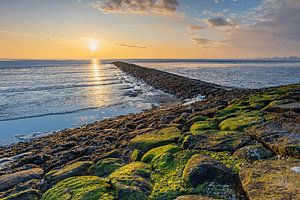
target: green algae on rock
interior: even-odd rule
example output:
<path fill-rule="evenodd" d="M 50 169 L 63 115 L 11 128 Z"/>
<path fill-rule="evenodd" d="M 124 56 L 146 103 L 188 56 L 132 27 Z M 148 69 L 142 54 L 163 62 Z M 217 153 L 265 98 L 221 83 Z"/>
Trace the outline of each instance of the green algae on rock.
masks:
<path fill-rule="evenodd" d="M 227 131 L 243 131 L 245 127 L 246 128 L 260 123 L 263 122 L 264 118 L 261 116 L 263 115 L 261 112 L 257 111 L 253 111 L 245 113 L 239 115 L 235 117 L 228 118 L 224 120 L 219 124 L 219 128 L 222 130 Z"/>
<path fill-rule="evenodd" d="M 176 200 L 213 200 L 215 199 L 206 196 L 200 195 L 182 195 L 184 196 L 180 196 L 175 199 Z"/>
<path fill-rule="evenodd" d="M 167 128 L 162 129 L 159 131 L 155 131 L 153 132 L 140 135 L 137 136 L 130 141 L 130 147 L 131 145 L 134 149 L 138 149 L 144 152 L 146 152 L 153 148 L 157 147 L 176 142 L 180 136 L 181 132 L 178 128 L 174 127 L 169 127 Z"/>
<path fill-rule="evenodd" d="M 117 158 L 107 158 L 99 161 L 95 164 L 91 166 L 88 170 L 88 172 L 89 174 L 101 177 L 106 177 L 116 170 L 124 165 L 122 160 Z"/>
<path fill-rule="evenodd" d="M 140 150 L 136 149 L 134 149 L 131 155 L 131 161 L 134 161 L 132 162 L 136 161 L 140 161 L 143 155 L 143 154 Z"/>
<path fill-rule="evenodd" d="M 68 199 L 77 200 L 97 200 L 101 199 L 106 200 L 110 200 L 114 199 L 114 195 L 109 191 L 110 186 L 105 179 L 94 176 L 79 176 L 75 177 L 71 177 L 59 182 L 50 189 L 45 192 L 42 197 L 42 200 L 64 200 Z"/>
<path fill-rule="evenodd" d="M 116 194 L 118 199 L 130 200 L 137 199 L 147 199 L 151 192 L 152 186 L 150 179 L 151 169 L 150 165 L 140 162 L 133 162 L 131 163 L 126 165 L 118 169 L 109 176 L 110 180 L 111 178 L 111 183 L 116 190 Z"/>
<path fill-rule="evenodd" d="M 53 170 L 47 173 L 45 176 L 46 181 L 51 184 L 54 184 L 60 181 L 69 177 L 76 176 L 87 175 L 88 170 L 91 165 L 94 164 L 93 162 L 89 161 L 81 161 L 68 165 L 67 165 L 62 168 L 58 170 Z"/>
<path fill-rule="evenodd" d="M 212 121 L 198 121 L 194 123 L 190 128 L 191 133 L 193 134 L 197 134 L 197 132 L 205 130 L 209 130 L 217 128 L 216 124 Z"/>
<path fill-rule="evenodd" d="M 40 198 L 40 192 L 38 190 L 34 189 L 30 189 L 26 190 L 13 194 L 2 199 L 3 200 L 39 200 Z"/>
<path fill-rule="evenodd" d="M 154 148 L 150 150 L 142 157 L 141 161 L 146 163 L 150 163 L 155 156 L 165 153 L 170 153 L 172 154 L 177 152 L 181 150 L 181 148 L 174 144 L 170 144 L 168 145 L 162 146 L 155 148 Z"/>
<path fill-rule="evenodd" d="M 271 199 L 300 199 L 300 175 L 299 171 L 295 170 L 294 171 L 295 167 L 300 167 L 300 163 L 299 159 L 290 159 L 274 160 L 263 160 L 257 161 L 250 165 L 246 166 L 242 168 L 239 174 L 241 179 L 242 185 L 250 200 Z"/>
<path fill-rule="evenodd" d="M 187 184 L 193 186 L 191 187 L 196 187 L 197 185 L 202 184 L 206 182 L 215 182 L 219 184 L 221 184 L 234 185 L 234 184 L 236 180 L 236 175 L 228 168 L 222 163 L 214 159 L 210 156 L 201 154 L 194 154 L 188 161 L 184 169 L 183 173 L 183 177 L 186 183 Z"/>

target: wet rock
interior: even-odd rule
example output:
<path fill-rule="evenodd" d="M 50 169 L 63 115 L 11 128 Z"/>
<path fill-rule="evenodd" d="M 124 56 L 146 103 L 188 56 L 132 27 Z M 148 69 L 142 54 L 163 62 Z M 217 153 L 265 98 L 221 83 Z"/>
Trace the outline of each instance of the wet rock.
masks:
<path fill-rule="evenodd" d="M 151 180 L 150 182 L 151 169 L 150 165 L 140 162 L 133 162 L 118 169 L 109 176 L 110 179 L 112 184 L 116 190 L 117 198 L 120 199 L 128 200 L 133 199 L 147 199 L 147 198 L 150 194 L 152 187 Z"/>
<path fill-rule="evenodd" d="M 297 159 L 284 159 L 282 160 L 267 160 L 257 161 L 252 164 L 241 169 L 240 173 L 240 178 L 244 189 L 249 199 L 259 200 L 262 199 L 300 199 L 300 175 L 299 171 L 294 171 L 293 169 L 300 166 L 300 161 Z"/>
<path fill-rule="evenodd" d="M 243 159 L 245 159 L 251 162 L 258 160 L 271 158 L 272 157 L 274 156 L 274 153 L 270 150 L 266 148 L 260 144 L 256 145 L 251 145 L 243 147 L 235 151 L 233 155 Z"/>
<path fill-rule="evenodd" d="M 62 168 L 58 170 L 53 170 L 47 173 L 45 176 L 46 181 L 51 185 L 56 183 L 69 177 L 76 176 L 86 175 L 89 168 L 89 167 L 94 163 L 90 161 L 86 161 L 84 162 L 78 162 L 68 165 L 67 165 Z"/>
<path fill-rule="evenodd" d="M 293 99 L 282 99 L 280 100 L 276 100 L 269 103 L 263 110 L 274 112 L 278 112 L 293 111 L 293 107 L 294 108 L 295 108 L 294 110 L 297 111 L 297 108 L 300 109 L 300 104 L 296 101 Z"/>
<path fill-rule="evenodd" d="M 38 168 L 32 168 L 34 169 L 25 170 L 13 173 L 0 176 L 0 192 L 7 190 L 21 183 L 23 183 L 31 179 L 36 179 L 41 178 L 41 177 L 44 172 L 42 169 Z"/>
<path fill-rule="evenodd" d="M 247 133 L 251 136 L 255 138 L 260 142 L 277 154 L 279 155 L 283 155 L 293 157 L 300 158 L 300 134 L 298 133 L 291 133 L 282 127 L 282 125 L 270 121 L 261 125 L 255 126 L 248 129 L 247 128 Z"/>
<path fill-rule="evenodd" d="M 107 158 L 99 161 L 95 164 L 90 167 L 88 171 L 89 174 L 101 177 L 106 177 L 116 170 L 124 165 L 122 160 L 117 158 Z"/>
<path fill-rule="evenodd" d="M 105 179 L 100 178 L 96 176 L 78 176 L 76 177 L 71 177 L 61 181 L 54 186 L 50 189 L 45 192 L 42 196 L 42 200 L 55 200 L 76 199 L 114 199 L 113 193 L 112 195 L 109 190 L 110 186 L 106 181 Z"/>
<path fill-rule="evenodd" d="M 130 141 L 130 146 L 136 149 L 138 149 L 144 152 L 146 152 L 151 149 L 157 147 L 162 146 L 167 144 L 176 142 L 178 139 L 181 133 L 181 132 L 178 128 L 174 127 L 168 127 L 170 128 L 166 128 L 159 130 L 161 131 L 155 131 L 151 133 L 148 133 L 141 135 L 136 136 L 135 138 Z"/>
<path fill-rule="evenodd" d="M 22 191 L 15 194 L 13 194 L 2 199 L 5 200 L 39 200 L 40 198 L 40 192 L 38 190 L 32 189 L 27 189 L 29 190 Z"/>
<path fill-rule="evenodd" d="M 154 148 L 150 150 L 146 153 L 145 154 L 142 158 L 141 161 L 146 163 L 150 163 L 155 156 L 165 153 L 175 153 L 181 150 L 177 145 L 173 144 L 169 144 L 169 145 L 162 146 L 155 148 Z"/>
<path fill-rule="evenodd" d="M 115 150 L 112 150 L 108 152 L 107 152 L 95 159 L 95 162 L 99 162 L 97 161 L 107 158 L 117 158 L 121 157 L 121 154 L 118 149 L 113 149 Z"/>
<path fill-rule="evenodd" d="M 186 165 L 183 173 L 183 177 L 187 184 L 191 185 L 191 186 L 195 187 L 200 184 L 202 184 L 206 182 L 216 182 L 222 184 L 234 185 L 235 181 L 236 181 L 236 177 L 232 171 L 223 164 L 220 162 L 214 159 L 210 156 L 200 154 L 196 154 L 191 157 Z"/>

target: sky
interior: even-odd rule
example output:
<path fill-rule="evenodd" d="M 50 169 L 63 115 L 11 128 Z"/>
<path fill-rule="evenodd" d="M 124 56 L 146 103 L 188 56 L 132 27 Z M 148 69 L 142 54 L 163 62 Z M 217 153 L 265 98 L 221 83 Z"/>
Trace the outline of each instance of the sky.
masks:
<path fill-rule="evenodd" d="M 50 0 L 0 0 L 0 59 L 87 59 L 94 58 L 109 59 L 132 58 L 250 58 L 278 57 L 287 56 L 300 56 L 300 0 Z"/>

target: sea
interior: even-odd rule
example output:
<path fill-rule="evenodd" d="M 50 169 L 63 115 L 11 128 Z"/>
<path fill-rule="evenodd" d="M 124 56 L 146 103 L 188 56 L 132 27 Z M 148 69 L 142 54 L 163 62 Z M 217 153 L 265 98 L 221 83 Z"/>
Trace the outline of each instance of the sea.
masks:
<path fill-rule="evenodd" d="M 112 60 L 103 60 L 94 59 L 90 60 L 0 60 L 0 147 L 17 142 L 27 141 L 32 138 L 39 137 L 64 129 L 78 127 L 100 120 L 128 114 L 141 112 L 150 108 L 178 102 L 174 96 L 155 89 L 142 81 L 127 75 L 111 64 Z M 240 88 L 261 88 L 296 83 L 300 83 L 300 60 L 217 60 L 155 59 L 140 59 L 138 60 L 123 60 L 123 61 L 157 69 L 172 73 L 221 85 Z"/>

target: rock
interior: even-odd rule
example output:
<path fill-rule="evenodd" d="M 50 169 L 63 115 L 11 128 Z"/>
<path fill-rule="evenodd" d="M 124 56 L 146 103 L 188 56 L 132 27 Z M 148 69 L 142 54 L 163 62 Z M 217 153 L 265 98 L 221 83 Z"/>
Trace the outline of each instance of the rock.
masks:
<path fill-rule="evenodd" d="M 29 190 L 22 191 L 18 193 L 10 195 L 10 196 L 3 198 L 3 200 L 39 200 L 40 198 L 40 192 L 38 190 L 32 189 L 27 189 Z"/>
<path fill-rule="evenodd" d="M 176 200 L 215 200 L 212 198 L 200 195 L 183 195 L 185 196 L 180 196 L 175 199 Z"/>
<path fill-rule="evenodd" d="M 53 170 L 47 173 L 45 176 L 46 181 L 51 184 L 51 185 L 56 183 L 69 177 L 87 175 L 87 174 L 89 167 L 94 163 L 90 161 L 85 161 L 81 162 L 82 161 L 67 165 L 62 168 L 58 170 Z"/>
<path fill-rule="evenodd" d="M 300 199 L 300 173 L 293 171 L 294 167 L 300 167 L 300 161 L 296 159 L 290 159 L 276 160 L 267 160 L 257 161 L 252 164 L 241 169 L 240 173 L 240 178 L 244 189 L 247 194 L 248 198 L 252 200 L 269 199 Z"/>
<path fill-rule="evenodd" d="M 190 128 L 191 133 L 195 134 L 200 131 L 207 130 L 211 130 L 216 128 L 216 124 L 214 122 L 210 121 L 198 121 L 194 123 Z"/>
<path fill-rule="evenodd" d="M 56 200 L 77 199 L 115 199 L 113 195 L 109 190 L 110 186 L 106 181 L 105 179 L 100 178 L 96 176 L 79 176 L 75 177 L 71 177 L 59 182 L 54 186 L 50 189 L 45 192 L 42 196 L 42 200 Z"/>
<path fill-rule="evenodd" d="M 175 153 L 181 150 L 177 145 L 173 144 L 169 144 L 169 145 L 162 146 L 155 148 L 154 148 L 150 150 L 142 157 L 141 161 L 146 163 L 150 163 L 155 156 L 165 153 Z"/>
<path fill-rule="evenodd" d="M 200 121 L 204 121 L 208 119 L 208 117 L 202 115 L 199 115 L 195 116 L 188 120 L 186 123 L 187 124 L 190 126 L 196 122 Z"/>
<path fill-rule="evenodd" d="M 95 164 L 90 167 L 88 171 L 89 174 L 101 177 L 106 177 L 116 170 L 124 165 L 122 160 L 117 158 L 107 158 L 99 161 Z"/>
<path fill-rule="evenodd" d="M 140 150 L 136 149 L 134 149 L 131 155 L 131 161 L 134 161 L 132 162 L 136 161 L 140 161 L 143 155 L 143 154 Z"/>
<path fill-rule="evenodd" d="M 258 160 L 271 158 L 272 157 L 274 156 L 274 153 L 270 150 L 266 148 L 260 144 L 256 145 L 251 145 L 243 147 L 235 151 L 233 155 L 243 159 L 245 159 L 251 162 Z"/>
<path fill-rule="evenodd" d="M 25 170 L 13 173 L 0 176 L 0 192 L 7 190 L 21 183 L 23 183 L 31 179 L 36 179 L 41 178 L 44 172 L 42 169 L 38 168 L 32 168 L 34 169 Z"/>
<path fill-rule="evenodd" d="M 145 199 L 149 196 L 152 189 L 152 185 L 150 180 L 151 170 L 151 166 L 141 162 L 134 162 L 129 164 L 128 164 L 118 169 L 109 176 L 109 177 L 114 188 L 116 188 L 117 198 L 120 199 L 128 200 L 133 199 Z"/>
<path fill-rule="evenodd" d="M 291 133 L 284 129 L 281 124 L 269 121 L 261 125 L 254 126 L 248 129 L 247 128 L 247 133 L 252 137 L 253 137 L 277 154 L 280 155 L 288 156 L 293 157 L 300 158 L 300 134 L 298 133 Z"/>
<path fill-rule="evenodd" d="M 186 136 L 182 144 L 182 147 L 186 149 L 208 150 L 211 151 L 228 151 L 232 152 L 239 148 L 248 144 L 252 142 L 251 138 L 247 135 L 244 133 L 236 131 L 223 131 L 213 130 L 211 131 L 206 131 L 198 132 L 198 134 L 194 135 Z"/>
<path fill-rule="evenodd" d="M 130 146 L 134 148 L 134 149 L 138 149 L 144 152 L 146 152 L 153 148 L 176 142 L 180 136 L 181 132 L 178 128 L 174 127 L 168 127 L 170 128 L 166 128 L 159 130 L 161 131 L 155 131 L 153 132 L 140 135 L 137 136 L 130 141 Z"/>
<path fill-rule="evenodd" d="M 121 154 L 118 149 L 113 149 L 115 150 L 112 150 L 108 152 L 105 153 L 96 159 L 95 158 L 95 162 L 99 162 L 97 161 L 107 158 L 117 158 L 121 157 Z"/>
<path fill-rule="evenodd" d="M 263 110 L 273 112 L 280 112 L 293 111 L 293 107 L 294 109 L 294 110 L 299 112 L 300 108 L 300 103 L 299 103 L 293 99 L 282 99 L 280 100 L 276 100 L 269 103 Z"/>
<path fill-rule="evenodd" d="M 232 171 L 223 164 L 220 162 L 214 159 L 210 156 L 200 154 L 196 154 L 191 157 L 186 165 L 184 169 L 183 176 L 183 177 L 187 184 L 191 185 L 191 186 L 195 187 L 200 184 L 202 184 L 206 182 L 214 182 L 222 184 L 234 185 L 236 180 L 236 177 Z"/>
<path fill-rule="evenodd" d="M 252 111 L 250 112 L 245 113 L 238 115 L 239 116 L 229 118 L 224 120 L 219 124 L 219 128 L 222 130 L 227 131 L 243 131 L 244 129 L 245 128 L 261 123 L 264 121 L 264 118 L 262 117 L 262 113 L 257 111 Z"/>

